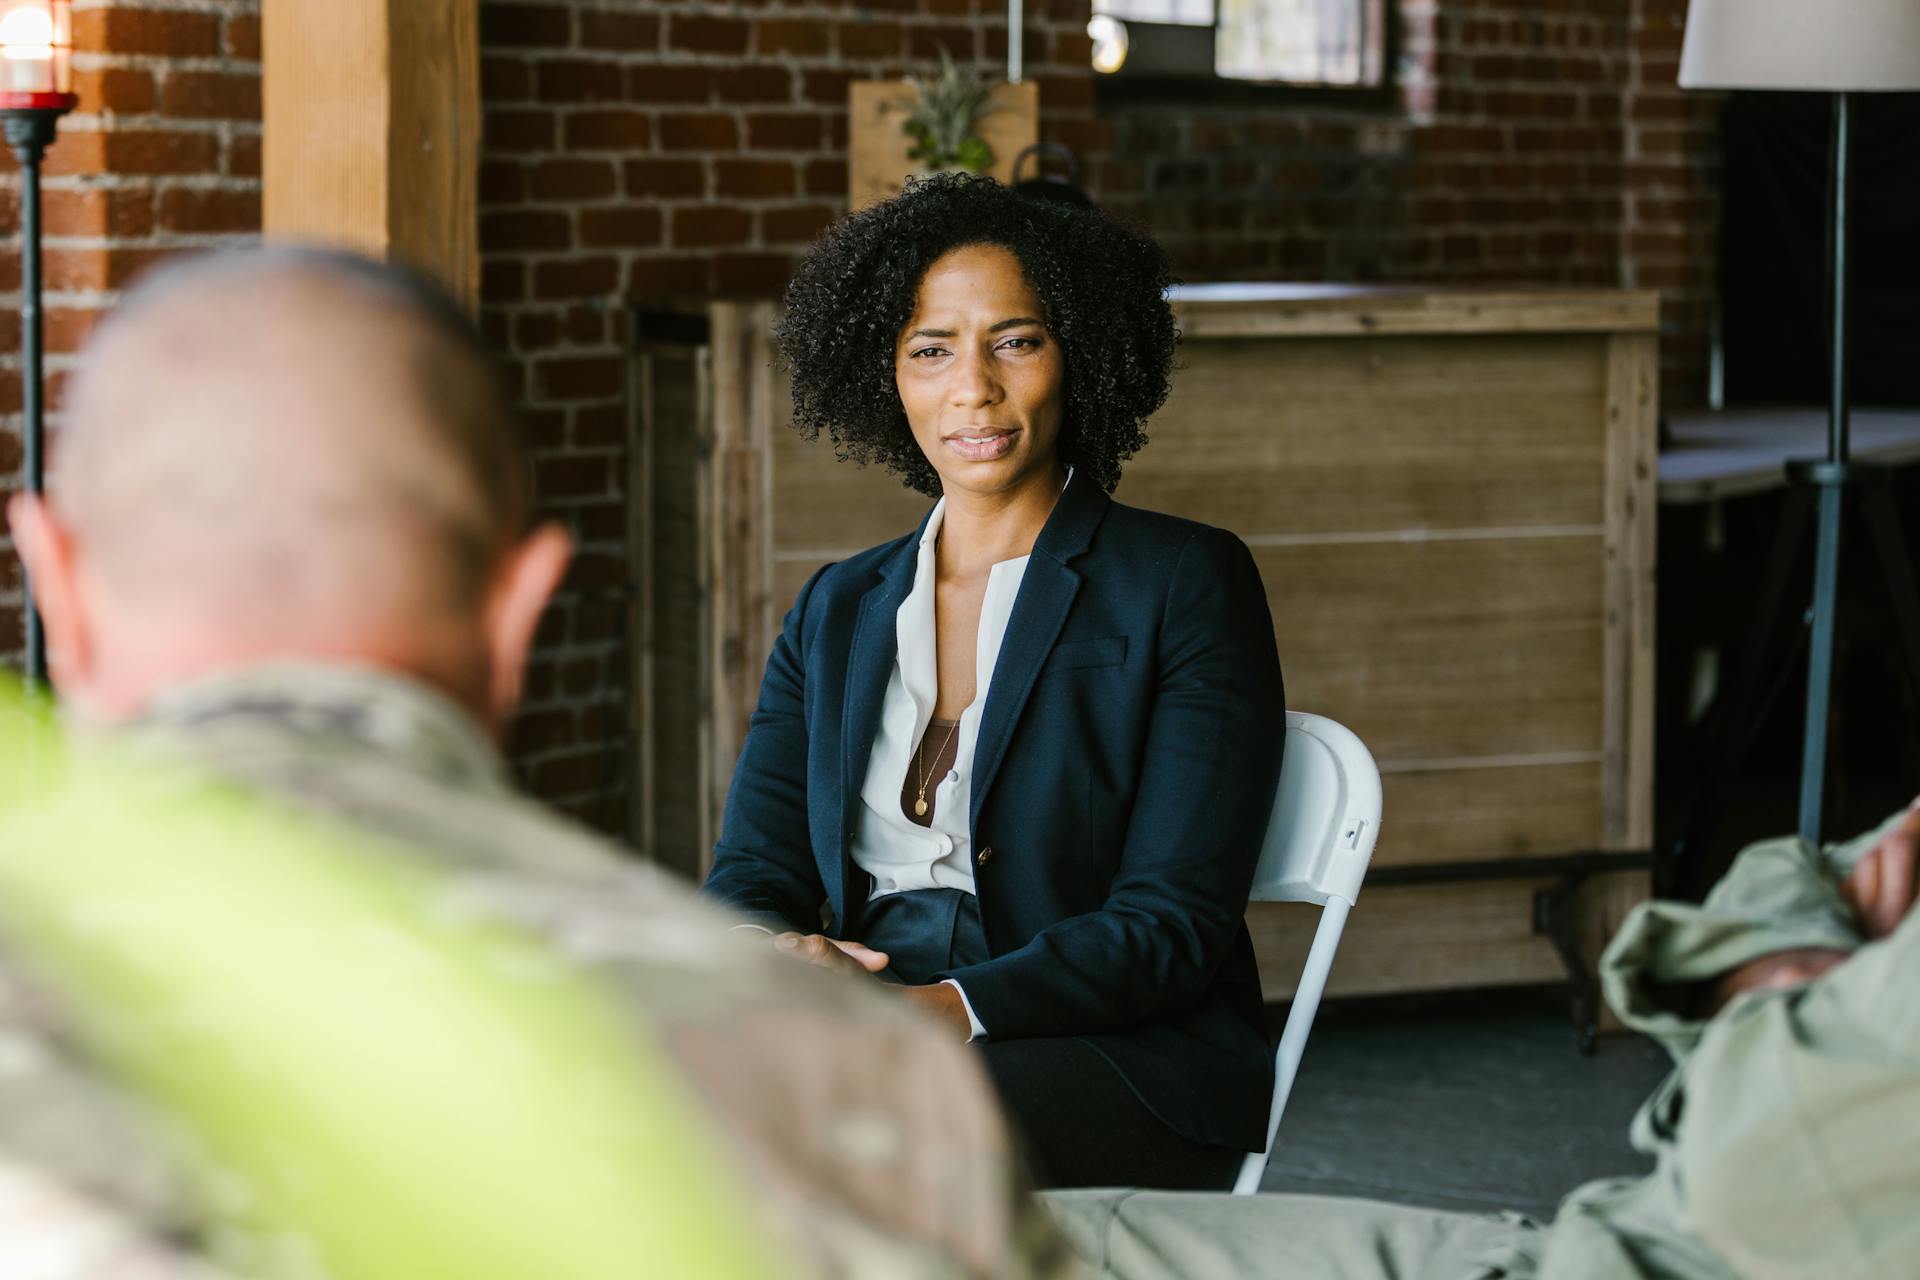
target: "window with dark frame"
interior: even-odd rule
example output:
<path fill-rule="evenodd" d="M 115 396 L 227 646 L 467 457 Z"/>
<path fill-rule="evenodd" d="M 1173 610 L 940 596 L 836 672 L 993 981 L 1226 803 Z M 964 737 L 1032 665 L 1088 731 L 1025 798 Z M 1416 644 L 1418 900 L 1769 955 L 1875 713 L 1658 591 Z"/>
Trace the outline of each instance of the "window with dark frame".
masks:
<path fill-rule="evenodd" d="M 1093 68 L 1115 80 L 1208 81 L 1347 90 L 1382 88 L 1386 83 L 1387 19 L 1385 0 L 1093 0 L 1093 17 L 1088 30 L 1094 41 Z"/>

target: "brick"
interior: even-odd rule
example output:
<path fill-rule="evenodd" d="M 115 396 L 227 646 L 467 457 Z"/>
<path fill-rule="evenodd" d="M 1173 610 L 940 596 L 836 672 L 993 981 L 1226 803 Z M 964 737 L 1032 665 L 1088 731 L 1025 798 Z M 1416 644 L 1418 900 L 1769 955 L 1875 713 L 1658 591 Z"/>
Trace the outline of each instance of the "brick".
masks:
<path fill-rule="evenodd" d="M 682 13 L 671 16 L 666 36 L 666 48 L 689 53 L 739 55 L 747 50 L 750 26 L 740 19 L 687 14 Z"/>
<path fill-rule="evenodd" d="M 94 187 L 77 189 L 48 189 L 43 194 L 43 228 L 46 235 L 138 238 L 152 234 L 155 223 L 153 191 L 145 187 L 111 189 Z"/>
<path fill-rule="evenodd" d="M 701 162 L 693 160 L 642 159 L 628 161 L 624 167 L 625 190 L 628 195 L 636 197 L 697 197 L 705 194 L 705 170 Z"/>
<path fill-rule="evenodd" d="M 561 333 L 560 318 L 550 310 L 520 314 L 512 325 L 513 343 L 516 350 L 523 353 L 536 352 L 553 348 L 558 345 Z"/>
<path fill-rule="evenodd" d="M 535 491 L 541 501 L 588 496 L 603 496 L 613 491 L 611 458 L 606 456 L 579 456 L 543 459 L 535 467 Z"/>
<path fill-rule="evenodd" d="M 792 275 L 795 262 L 788 255 L 774 253 L 753 253 L 749 254 L 723 254 L 715 261 L 715 286 L 722 293 L 766 294 L 780 292 Z"/>
<path fill-rule="evenodd" d="M 75 69 L 73 76 L 73 87 L 87 110 L 109 114 L 144 114 L 153 110 L 157 100 L 156 89 L 152 75 L 147 70 L 121 67 Z"/>
<path fill-rule="evenodd" d="M 628 420 L 626 407 L 622 405 L 596 408 L 582 408 L 576 411 L 571 437 L 576 445 L 582 447 L 620 447 L 626 443 Z M 602 518 L 583 531 L 593 535 L 608 537 L 622 537 L 625 532 L 625 511 L 616 505 L 598 509 Z M 617 523 L 604 517 L 617 514 Z"/>
<path fill-rule="evenodd" d="M 626 80 L 626 97 L 631 101 L 647 103 L 707 103 L 711 97 L 711 73 L 704 66 L 643 65 L 630 68 Z"/>
<path fill-rule="evenodd" d="M 525 198 L 526 190 L 525 172 L 522 164 L 505 161 L 489 161 L 481 165 L 478 178 L 479 199 L 483 205 L 503 205 L 517 203 Z"/>
<path fill-rule="evenodd" d="M 483 122 L 483 148 L 491 151 L 514 152 L 535 152 L 553 150 L 556 139 L 556 119 L 553 112 L 539 110 L 488 111 Z"/>
<path fill-rule="evenodd" d="M 660 42 L 660 18 L 653 14 L 582 12 L 580 16 L 581 27 L 580 38 L 584 47 L 627 53 L 657 50 Z"/>
<path fill-rule="evenodd" d="M 617 261 L 610 257 L 570 258 L 564 260 L 538 263 L 534 271 L 534 297 L 544 300 L 554 300 L 604 296 L 614 293 L 619 286 L 619 270 Z"/>
<path fill-rule="evenodd" d="M 639 258 L 629 265 L 625 291 L 632 296 L 687 294 L 703 293 L 709 289 L 709 272 L 705 259 L 690 257 Z"/>
<path fill-rule="evenodd" d="M 747 146 L 755 150 L 811 150 L 820 147 L 824 119 L 821 115 L 808 113 L 758 113 L 747 116 Z"/>
<path fill-rule="evenodd" d="M 538 764 L 533 770 L 529 784 L 534 794 L 549 800 L 572 793 L 588 791 L 599 786 L 605 779 L 609 763 L 605 755 L 599 748 L 553 758 Z"/>
<path fill-rule="evenodd" d="M 625 70 L 619 62 L 578 59 L 550 59 L 538 62 L 535 67 L 536 97 L 543 102 L 587 102 L 616 101 L 625 96 L 627 79 Z"/>
<path fill-rule="evenodd" d="M 488 252 L 561 250 L 571 246 L 571 232 L 568 218 L 562 213 L 515 210 L 510 212 L 490 212 L 481 217 L 479 238 L 482 249 Z"/>
<path fill-rule="evenodd" d="M 774 103 L 790 101 L 794 93 L 794 76 L 786 67 L 749 65 L 725 69 L 718 74 L 715 81 L 716 95 L 720 101 L 732 103 Z"/>
<path fill-rule="evenodd" d="M 534 197 L 539 200 L 562 201 L 600 198 L 614 194 L 618 187 L 618 175 L 612 162 L 605 160 L 548 160 L 532 168 L 530 187 Z"/>
<path fill-rule="evenodd" d="M 262 58 L 261 20 L 259 14 L 237 14 L 227 17 L 223 29 L 223 45 L 228 55 L 235 59 L 258 62 Z"/>
<path fill-rule="evenodd" d="M 572 43 L 572 13 L 569 7 L 562 5 L 528 4 L 505 4 L 489 2 L 480 8 L 480 37 L 483 45 L 521 48 L 536 47 L 564 47 Z"/>
<path fill-rule="evenodd" d="M 657 124 L 660 149 L 668 151 L 731 151 L 738 147 L 738 131 L 734 117 L 715 113 L 681 113 L 663 115 Z"/>
<path fill-rule="evenodd" d="M 759 54 L 815 57 L 827 55 L 829 46 L 829 33 L 825 24 L 815 19 L 769 19 L 754 23 L 754 48 Z"/>
<path fill-rule="evenodd" d="M 228 176 L 259 178 L 262 174 L 262 139 L 259 133 L 234 135 L 227 141 L 224 171 Z"/>
<path fill-rule="evenodd" d="M 652 123 L 649 117 L 641 112 L 629 110 L 594 110 L 570 113 L 565 122 L 566 147 L 570 150 L 608 150 L 633 151 L 650 149 L 652 142 Z"/>
<path fill-rule="evenodd" d="M 221 18 L 216 14 L 130 8 L 101 8 L 78 11 L 71 16 L 76 49 L 117 54 L 146 54 L 177 57 L 211 57 L 220 53 Z"/>
<path fill-rule="evenodd" d="M 160 107 L 163 114 L 182 118 L 205 119 L 259 119 L 261 115 L 261 77 L 257 74 L 234 74 L 215 72 L 171 70 L 161 84 Z"/>
<path fill-rule="evenodd" d="M 837 71 L 809 70 L 802 76 L 802 96 L 806 101 L 838 108 L 844 110 L 848 101 L 848 88 L 856 77 L 849 72 Z"/>
<path fill-rule="evenodd" d="M 833 220 L 834 207 L 824 204 L 806 204 L 767 209 L 760 212 L 760 239 L 767 244 L 802 244 L 810 242 Z"/>
<path fill-rule="evenodd" d="M 565 318 L 565 332 L 568 339 L 577 346 L 594 345 L 604 341 L 606 334 L 605 314 L 600 308 L 593 306 L 576 306 L 568 309 Z"/>
<path fill-rule="evenodd" d="M 958 62 L 964 63 L 974 60 L 977 55 L 974 31 L 966 27 L 945 25 L 941 26 L 916 26 L 911 30 L 908 46 L 908 56 L 915 59 L 938 59 L 943 50 Z M 1090 77 L 1080 76 L 1081 80 L 1091 85 Z M 842 52 L 851 56 L 843 41 Z"/>
<path fill-rule="evenodd" d="M 533 84 L 532 64 L 524 59 L 490 55 L 481 60 L 481 101 L 490 105 L 525 100 L 531 96 Z"/>
<path fill-rule="evenodd" d="M 83 347 L 93 328 L 106 313 L 104 309 L 52 307 L 45 312 L 45 334 L 46 350 L 51 353 L 71 353 L 79 351 Z M 10 350 L 18 347 L 18 312 L 9 312 L 13 325 L 13 333 L 4 339 L 5 346 Z"/>
<path fill-rule="evenodd" d="M 848 181 L 847 163 L 842 160 L 815 160 L 807 164 L 804 176 L 804 187 L 806 194 L 845 197 Z"/>
<path fill-rule="evenodd" d="M 520 713 L 513 718 L 507 734 L 507 748 L 512 755 L 520 756 L 557 747 L 571 745 L 574 740 L 574 715 L 571 709 L 554 709 L 553 708 Z"/>
<path fill-rule="evenodd" d="M 162 175 L 211 173 L 218 168 L 220 138 L 214 133 L 167 130 L 128 130 L 106 133 L 101 140 L 102 171 L 123 175 L 142 174 Z M 57 146 L 49 152 L 50 156 L 60 150 Z"/>
<path fill-rule="evenodd" d="M 663 222 L 659 209 L 639 206 L 628 207 L 584 210 L 579 213 L 579 238 L 582 246 L 590 248 L 617 247 L 650 247 L 661 243 Z"/>
<path fill-rule="evenodd" d="M 676 248 L 705 248 L 746 244 L 751 231 L 751 216 L 742 209 L 720 206 L 706 206 L 695 209 L 677 209 L 672 214 L 670 240 Z"/>
<path fill-rule="evenodd" d="M 192 188 L 173 188 L 161 195 L 161 226 L 168 231 L 187 234 L 235 234 L 258 233 L 261 228 L 261 193 L 255 189 L 242 191 Z"/>
<path fill-rule="evenodd" d="M 526 295 L 526 269 L 523 263 L 512 261 L 488 260 L 481 265 L 481 296 L 484 301 L 492 303 L 508 303 L 521 301 Z M 483 217 L 483 248 L 485 221 Z"/>
<path fill-rule="evenodd" d="M 610 398 L 621 393 L 625 387 L 626 367 L 622 357 L 566 357 L 541 360 L 534 365 L 534 394 L 542 400 L 551 401 Z"/>
<path fill-rule="evenodd" d="M 899 58 L 905 46 L 905 28 L 898 22 L 876 21 L 872 22 L 836 23 L 834 27 L 835 41 L 839 55 L 844 59 L 865 60 Z"/>
<path fill-rule="evenodd" d="M 787 161 L 722 159 L 715 162 L 715 190 L 718 195 L 757 198 L 791 196 L 795 189 L 795 170 L 793 164 Z"/>

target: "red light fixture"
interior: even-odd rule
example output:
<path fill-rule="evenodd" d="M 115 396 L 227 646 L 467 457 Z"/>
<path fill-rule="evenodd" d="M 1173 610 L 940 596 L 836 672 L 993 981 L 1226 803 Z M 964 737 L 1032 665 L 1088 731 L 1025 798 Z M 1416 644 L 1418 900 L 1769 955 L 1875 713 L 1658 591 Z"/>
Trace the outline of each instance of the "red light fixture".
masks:
<path fill-rule="evenodd" d="M 54 141 L 58 118 L 78 105 L 71 83 L 72 30 L 70 0 L 0 0 L 0 128 L 21 166 L 22 249 L 23 465 L 26 488 L 38 494 L 43 486 L 44 412 L 40 165 L 45 148 Z M 46 673 L 44 640 L 29 581 L 27 591 L 27 673 L 32 682 L 43 685 Z"/>
<path fill-rule="evenodd" d="M 71 88 L 72 27 L 69 0 L 0 0 L 0 110 L 51 110 L 63 113 L 78 102 Z"/>

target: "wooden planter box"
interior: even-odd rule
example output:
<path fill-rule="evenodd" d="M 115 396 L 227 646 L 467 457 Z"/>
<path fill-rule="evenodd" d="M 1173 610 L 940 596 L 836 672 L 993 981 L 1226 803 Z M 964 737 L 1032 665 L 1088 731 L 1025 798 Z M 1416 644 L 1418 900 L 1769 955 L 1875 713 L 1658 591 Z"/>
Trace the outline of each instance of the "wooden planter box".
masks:
<path fill-rule="evenodd" d="M 1202 285 L 1175 300 L 1185 338 L 1173 394 L 1116 497 L 1233 529 L 1252 546 L 1270 596 L 1290 705 L 1339 718 L 1367 741 L 1384 770 L 1385 810 L 1376 869 L 1648 848 L 1652 824 L 1653 586 L 1657 295 L 1617 290 L 1459 291 Z M 643 344 L 639 360 L 644 416 L 638 459 L 648 597 L 637 686 L 649 738 L 638 828 L 654 855 L 693 875 L 702 872 L 770 644 L 786 607 L 813 569 L 911 529 L 928 505 L 881 471 L 837 463 L 826 440 L 809 445 L 788 428 L 788 385 L 773 365 L 771 302 L 710 306 L 705 340 Z M 1351 920 L 1329 990 L 1347 994 L 1556 981 L 1565 971 L 1534 924 L 1534 894 L 1555 879 L 1536 871 L 1511 877 L 1367 889 Z M 1270 996 L 1289 992 L 1312 930 L 1312 912 L 1260 906 L 1252 919 Z M 1588 881 L 1577 902 L 1582 949 L 1592 954 L 1647 887 L 1645 871 L 1611 872 Z"/>

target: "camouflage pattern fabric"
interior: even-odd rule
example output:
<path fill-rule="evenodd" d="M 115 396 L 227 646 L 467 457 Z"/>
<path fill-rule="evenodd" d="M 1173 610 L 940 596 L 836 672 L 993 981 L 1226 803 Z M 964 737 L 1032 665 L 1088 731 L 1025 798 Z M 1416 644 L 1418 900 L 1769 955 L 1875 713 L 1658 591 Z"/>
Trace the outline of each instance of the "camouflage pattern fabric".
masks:
<path fill-rule="evenodd" d="M 117 742 L 166 761 L 188 761 L 305 811 L 378 836 L 434 872 L 449 916 L 477 915 L 524 929 L 605 982 L 683 1073 L 751 1189 L 756 1214 L 795 1275 L 885 1276 L 1071 1276 L 1079 1269 L 1045 1211 L 1030 1197 L 990 1087 L 973 1055 L 878 988 L 799 965 L 732 931 L 733 919 L 695 900 L 690 889 L 512 791 L 500 758 L 463 713 L 424 687 L 374 670 L 315 666 L 263 669 L 180 688 L 158 700 L 138 725 L 112 732 Z M 199 1213 L 180 1159 L 154 1117 L 143 1116 L 75 1052 L 60 1000 L 0 960 L 0 1156 L 69 1191 L 92 1212 L 104 1206 L 153 1240 L 193 1240 Z M 36 1273 L 51 1276 L 146 1274 L 82 1269 Z"/>

